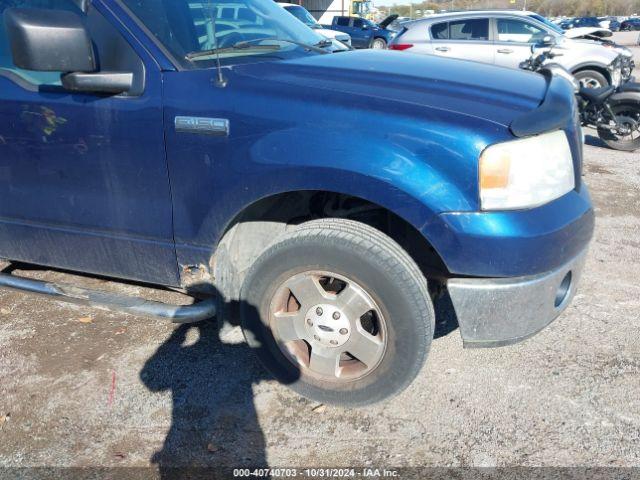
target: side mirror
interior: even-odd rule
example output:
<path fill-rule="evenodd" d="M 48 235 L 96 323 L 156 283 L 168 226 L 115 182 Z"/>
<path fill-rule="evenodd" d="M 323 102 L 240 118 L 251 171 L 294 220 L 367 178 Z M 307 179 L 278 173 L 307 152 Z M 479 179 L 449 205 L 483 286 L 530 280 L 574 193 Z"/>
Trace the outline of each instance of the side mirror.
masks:
<path fill-rule="evenodd" d="M 550 35 L 546 35 L 542 37 L 535 38 L 531 46 L 531 52 L 534 53 L 537 49 L 547 47 L 551 47 L 555 45 L 555 38 Z"/>
<path fill-rule="evenodd" d="M 78 92 L 85 92 L 119 94 L 130 91 L 133 87 L 133 73 L 121 72 L 107 72 L 89 73 L 75 72 L 62 75 L 61 79 L 63 87 L 67 90 Z"/>
<path fill-rule="evenodd" d="M 545 35 L 541 40 L 541 45 L 546 46 L 550 46 L 555 44 L 555 39 L 553 36 L 549 35 Z"/>
<path fill-rule="evenodd" d="M 97 72 L 97 63 L 92 41 L 88 32 L 84 25 L 80 16 L 72 12 L 56 10 L 12 8 L 5 10 L 4 20 L 14 63 L 18 68 L 35 71 L 62 72 L 62 84 L 65 89 L 77 92 L 120 94 L 130 91 L 133 86 L 133 74 L 121 72 Z"/>
<path fill-rule="evenodd" d="M 368 30 L 369 28 L 370 27 L 366 24 L 363 24 L 361 28 L 363 30 Z"/>
<path fill-rule="evenodd" d="M 72 12 L 55 10 L 11 8 L 5 11 L 4 19 L 14 63 L 18 68 L 35 71 L 72 72 L 91 72 L 96 70 L 96 61 L 92 43 L 88 33 L 84 26 L 80 17 Z"/>

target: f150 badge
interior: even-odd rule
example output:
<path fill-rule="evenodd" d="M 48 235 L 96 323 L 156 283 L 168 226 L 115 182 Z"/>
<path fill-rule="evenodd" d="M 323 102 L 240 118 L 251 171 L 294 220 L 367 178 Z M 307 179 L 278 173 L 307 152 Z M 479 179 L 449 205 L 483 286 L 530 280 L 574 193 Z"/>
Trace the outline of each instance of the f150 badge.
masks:
<path fill-rule="evenodd" d="M 175 132 L 192 133 L 217 136 L 227 136 L 229 133 L 229 121 L 226 119 L 183 116 L 175 116 Z"/>

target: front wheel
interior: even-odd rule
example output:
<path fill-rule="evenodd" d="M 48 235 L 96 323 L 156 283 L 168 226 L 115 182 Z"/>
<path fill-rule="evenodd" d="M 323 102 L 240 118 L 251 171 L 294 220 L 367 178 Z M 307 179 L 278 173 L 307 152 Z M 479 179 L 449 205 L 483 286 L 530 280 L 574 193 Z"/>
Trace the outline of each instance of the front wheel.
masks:
<path fill-rule="evenodd" d="M 598 127 L 598 136 L 611 148 L 623 151 L 634 151 L 640 148 L 640 103 L 622 103 L 611 106 L 612 110 L 615 115 L 616 121 L 619 126 L 612 130 L 606 128 Z"/>
<path fill-rule="evenodd" d="M 248 273 L 243 286 L 241 308 L 243 329 L 248 343 L 275 377 L 302 395 L 320 402 L 349 406 L 360 406 L 377 402 L 393 396 L 408 386 L 418 373 L 427 356 L 434 330 L 434 313 L 425 278 L 413 260 L 399 245 L 378 230 L 357 222 L 340 219 L 310 221 L 299 226 L 276 241 L 256 261 Z"/>
<path fill-rule="evenodd" d="M 380 38 L 375 38 L 372 44 L 372 49 L 386 49 L 387 47 L 387 43 L 384 39 Z"/>
<path fill-rule="evenodd" d="M 601 73 L 597 71 L 593 70 L 584 70 L 574 74 L 574 76 L 578 81 L 583 88 L 594 89 L 602 88 L 609 86 L 609 82 L 605 76 Z"/>

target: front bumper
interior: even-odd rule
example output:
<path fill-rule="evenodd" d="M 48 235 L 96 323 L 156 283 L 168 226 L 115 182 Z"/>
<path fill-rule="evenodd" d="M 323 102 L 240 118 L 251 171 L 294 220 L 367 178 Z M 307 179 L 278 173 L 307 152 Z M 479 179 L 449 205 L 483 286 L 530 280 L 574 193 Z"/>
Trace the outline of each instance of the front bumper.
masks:
<path fill-rule="evenodd" d="M 503 346 L 519 342 L 533 336 L 548 325 L 559 316 L 570 303 L 576 291 L 586 258 L 586 248 L 572 260 L 550 272 L 538 275 L 514 278 L 479 279 L 469 278 L 447 280 L 447 288 L 459 325 L 465 348 L 492 347 Z"/>
<path fill-rule="evenodd" d="M 440 255 L 452 277 L 507 278 L 536 275 L 556 270 L 576 256 L 587 247 L 593 236 L 595 217 L 587 187 L 583 184 L 578 191 L 573 191 L 557 200 L 537 208 L 515 211 L 475 212 L 453 212 L 440 214 L 437 219 L 426 226 L 423 233 Z"/>

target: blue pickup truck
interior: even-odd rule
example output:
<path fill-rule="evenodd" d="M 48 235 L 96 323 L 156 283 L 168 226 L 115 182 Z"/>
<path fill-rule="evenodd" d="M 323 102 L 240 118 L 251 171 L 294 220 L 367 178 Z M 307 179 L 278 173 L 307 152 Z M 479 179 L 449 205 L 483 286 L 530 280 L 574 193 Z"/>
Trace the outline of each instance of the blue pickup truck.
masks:
<path fill-rule="evenodd" d="M 519 342 L 544 328 L 566 308 L 577 288 L 595 221 L 587 188 L 582 181 L 582 138 L 571 84 L 563 79 L 461 61 L 374 50 L 333 53 L 325 40 L 270 0 L 236 0 L 229 2 L 114 0 L 7 0 L 1 6 L 0 45 L 0 258 L 121 280 L 139 281 L 192 294 L 194 304 L 174 305 L 0 273 L 0 286 L 51 296 L 55 298 L 186 323 L 217 316 L 219 322 L 241 322 L 248 343 L 277 378 L 307 397 L 352 407 L 386 399 L 410 385 L 426 359 L 435 329 L 434 302 L 457 320 L 465 347 L 489 347 Z"/>
<path fill-rule="evenodd" d="M 346 33 L 350 35 L 353 48 L 366 49 L 370 48 L 377 49 L 385 49 L 399 32 L 388 27 L 398 18 L 398 14 L 393 14 L 378 24 L 366 19 L 360 17 L 344 16 L 335 16 L 330 25 L 325 25 L 326 28 Z"/>

